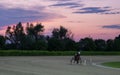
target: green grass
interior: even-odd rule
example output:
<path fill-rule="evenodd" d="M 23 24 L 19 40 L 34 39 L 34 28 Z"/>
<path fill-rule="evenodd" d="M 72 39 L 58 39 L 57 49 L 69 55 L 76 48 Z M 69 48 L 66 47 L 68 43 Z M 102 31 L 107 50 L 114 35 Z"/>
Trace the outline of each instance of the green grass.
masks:
<path fill-rule="evenodd" d="M 76 54 L 75 53 L 75 51 L 46 51 L 32 50 L 0 50 L 0 56 L 68 56 Z"/>
<path fill-rule="evenodd" d="M 116 68 L 120 68 L 120 61 L 118 62 L 107 62 L 102 64 L 102 65 L 111 67 Z"/>
<path fill-rule="evenodd" d="M 43 51 L 39 50 L 0 50 L 0 56 L 71 56 L 72 54 L 72 56 L 77 52 L 75 51 L 51 51 L 41 50 Z M 83 51 L 82 50 L 81 55 L 88 55 L 92 56 L 97 55 L 120 55 L 120 52 L 102 52 L 88 51 Z"/>

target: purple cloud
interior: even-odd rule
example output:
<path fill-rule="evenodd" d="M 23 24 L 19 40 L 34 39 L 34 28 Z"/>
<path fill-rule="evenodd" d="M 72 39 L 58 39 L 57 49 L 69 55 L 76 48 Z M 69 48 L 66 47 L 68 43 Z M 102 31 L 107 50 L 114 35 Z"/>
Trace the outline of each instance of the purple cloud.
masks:
<path fill-rule="evenodd" d="M 84 7 L 86 8 L 82 8 L 78 11 L 73 13 L 79 13 L 83 14 L 90 13 L 102 13 L 110 11 L 111 10 L 105 7 L 101 8 L 103 7 Z"/>
<path fill-rule="evenodd" d="M 120 12 L 117 12 L 112 9 L 110 8 L 112 7 L 86 7 L 79 9 L 75 12 L 72 13 L 83 14 L 120 14 Z"/>
<path fill-rule="evenodd" d="M 78 3 L 70 2 L 66 3 L 61 3 L 50 5 L 53 6 L 69 6 L 80 5 Z"/>
<path fill-rule="evenodd" d="M 70 0 L 47 0 L 50 1 L 57 1 L 61 2 L 66 1 L 72 1 Z"/>
<path fill-rule="evenodd" d="M 10 9 L 0 8 L 0 18 L 1 16 L 0 25 L 4 26 L 2 25 L 6 25 L 13 24 L 20 22 L 21 21 L 22 22 L 37 21 L 44 21 L 51 20 L 57 18 L 62 18 L 66 17 L 58 14 L 46 12 L 42 11 L 44 10 L 39 11 L 31 10 L 19 9 L 21 8 Z"/>
<path fill-rule="evenodd" d="M 120 24 L 116 24 L 114 25 L 105 25 L 101 27 L 103 28 L 114 29 L 120 29 Z"/>
<path fill-rule="evenodd" d="M 67 21 L 70 23 L 82 23 L 82 21 Z"/>
<path fill-rule="evenodd" d="M 49 6 L 56 7 L 65 7 L 74 8 L 83 7 L 84 5 L 85 4 L 81 4 L 76 2 L 64 2 L 60 3 L 57 3 Z"/>

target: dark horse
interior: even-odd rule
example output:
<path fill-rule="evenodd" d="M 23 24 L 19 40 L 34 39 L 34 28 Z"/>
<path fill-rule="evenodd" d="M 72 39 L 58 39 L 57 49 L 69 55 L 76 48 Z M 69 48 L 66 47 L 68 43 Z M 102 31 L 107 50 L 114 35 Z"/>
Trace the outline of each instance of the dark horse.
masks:
<path fill-rule="evenodd" d="M 70 64 L 75 63 L 77 64 L 82 63 L 82 61 L 80 55 L 76 54 L 78 55 L 76 55 L 73 57 L 72 58 L 70 62 L 72 63 Z"/>

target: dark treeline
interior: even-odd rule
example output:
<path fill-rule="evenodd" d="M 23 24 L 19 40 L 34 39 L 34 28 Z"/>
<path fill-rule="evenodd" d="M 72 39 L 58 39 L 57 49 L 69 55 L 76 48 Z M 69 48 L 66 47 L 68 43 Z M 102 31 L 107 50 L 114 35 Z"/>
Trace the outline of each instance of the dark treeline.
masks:
<path fill-rule="evenodd" d="M 54 28 L 51 33 L 53 34 L 50 37 L 49 35 L 45 36 L 43 32 L 45 31 L 44 26 L 40 23 L 35 25 L 27 23 L 27 24 L 26 28 L 22 26 L 22 23 L 20 22 L 15 26 L 8 26 L 5 33 L 5 36 L 0 35 L 0 50 L 40 50 L 44 51 L 42 50 L 55 51 L 74 51 L 78 50 L 89 51 L 120 51 L 120 35 L 113 40 L 111 39 L 109 39 L 106 41 L 102 39 L 98 39 L 94 40 L 92 38 L 88 37 L 81 39 L 77 42 L 73 39 L 73 35 L 72 32 L 62 26 L 61 26 L 58 28 Z"/>

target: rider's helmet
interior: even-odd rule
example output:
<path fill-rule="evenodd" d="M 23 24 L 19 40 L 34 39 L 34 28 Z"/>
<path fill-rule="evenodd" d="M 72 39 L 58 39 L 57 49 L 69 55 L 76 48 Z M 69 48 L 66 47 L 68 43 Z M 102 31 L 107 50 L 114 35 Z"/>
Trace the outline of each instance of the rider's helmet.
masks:
<path fill-rule="evenodd" d="M 80 54 L 80 52 L 77 53 Z"/>

